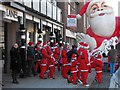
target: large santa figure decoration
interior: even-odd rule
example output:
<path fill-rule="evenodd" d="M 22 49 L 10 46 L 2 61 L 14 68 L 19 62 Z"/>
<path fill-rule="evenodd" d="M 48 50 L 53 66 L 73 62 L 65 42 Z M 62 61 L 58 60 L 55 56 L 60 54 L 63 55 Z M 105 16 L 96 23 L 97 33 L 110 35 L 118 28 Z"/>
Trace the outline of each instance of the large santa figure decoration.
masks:
<path fill-rule="evenodd" d="M 120 19 L 119 17 L 115 17 L 113 10 L 113 8 L 106 3 L 105 0 L 93 0 L 89 1 L 84 5 L 80 11 L 80 12 L 77 16 L 78 19 L 82 17 L 82 15 L 86 13 L 86 15 L 87 15 L 90 26 L 86 31 L 86 34 L 80 33 L 77 34 L 77 39 L 80 43 L 80 41 L 84 41 L 88 43 L 90 47 L 91 50 L 96 49 L 104 50 L 109 47 L 107 46 L 113 45 L 115 46 L 118 42 L 118 41 L 120 34 Z"/>

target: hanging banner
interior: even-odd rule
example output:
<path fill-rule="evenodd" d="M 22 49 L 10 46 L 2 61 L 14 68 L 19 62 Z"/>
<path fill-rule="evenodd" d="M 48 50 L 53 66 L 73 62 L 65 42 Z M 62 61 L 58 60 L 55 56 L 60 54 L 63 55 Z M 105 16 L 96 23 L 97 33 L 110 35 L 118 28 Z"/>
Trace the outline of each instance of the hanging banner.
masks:
<path fill-rule="evenodd" d="M 76 15 L 74 14 L 70 15 L 68 15 L 67 22 L 67 27 L 77 27 L 77 22 Z"/>

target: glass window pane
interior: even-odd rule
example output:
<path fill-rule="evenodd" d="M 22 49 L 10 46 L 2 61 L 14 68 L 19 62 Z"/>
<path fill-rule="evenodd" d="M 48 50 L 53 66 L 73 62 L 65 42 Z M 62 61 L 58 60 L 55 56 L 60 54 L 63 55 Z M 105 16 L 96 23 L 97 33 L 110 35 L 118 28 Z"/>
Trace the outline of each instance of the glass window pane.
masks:
<path fill-rule="evenodd" d="M 57 8 L 57 19 L 60 23 L 61 21 L 61 9 L 59 8 Z"/>
<path fill-rule="evenodd" d="M 32 0 L 24 0 L 24 5 L 31 8 L 31 4 Z"/>
<path fill-rule="evenodd" d="M 33 3 L 33 9 L 37 11 L 39 11 L 39 0 L 34 0 Z"/>
<path fill-rule="evenodd" d="M 41 3 L 41 13 L 45 14 L 46 16 L 46 0 L 42 0 Z"/>
<path fill-rule="evenodd" d="M 48 2 L 47 3 L 47 16 L 52 17 L 52 4 Z"/>
<path fill-rule="evenodd" d="M 53 6 L 53 19 L 57 20 L 56 19 L 56 6 Z"/>

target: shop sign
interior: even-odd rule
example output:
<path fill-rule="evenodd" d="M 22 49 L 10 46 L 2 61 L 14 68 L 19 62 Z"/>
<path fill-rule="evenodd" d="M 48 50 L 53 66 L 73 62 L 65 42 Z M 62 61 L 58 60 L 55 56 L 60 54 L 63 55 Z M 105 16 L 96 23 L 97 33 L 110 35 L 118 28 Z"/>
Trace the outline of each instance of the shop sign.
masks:
<path fill-rule="evenodd" d="M 73 15 L 68 15 L 67 22 L 67 27 L 77 27 L 77 22 L 76 15 L 72 14 Z"/>
<path fill-rule="evenodd" d="M 8 8 L 7 7 L 4 15 L 4 18 L 9 19 L 14 21 L 18 21 L 18 12 L 16 10 Z"/>

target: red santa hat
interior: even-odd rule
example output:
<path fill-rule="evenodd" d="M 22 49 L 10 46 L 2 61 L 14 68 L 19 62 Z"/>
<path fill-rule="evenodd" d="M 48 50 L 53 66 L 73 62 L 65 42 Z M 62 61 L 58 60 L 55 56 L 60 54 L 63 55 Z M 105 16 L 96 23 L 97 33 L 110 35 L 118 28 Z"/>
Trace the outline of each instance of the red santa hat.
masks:
<path fill-rule="evenodd" d="M 72 54 L 72 57 L 71 58 L 75 60 L 77 59 L 77 55 L 76 54 Z"/>
<path fill-rule="evenodd" d="M 89 47 L 89 45 L 85 42 L 80 42 L 79 44 L 81 48 L 88 49 Z"/>
<path fill-rule="evenodd" d="M 44 41 L 43 46 L 44 47 L 46 47 L 46 43 Z"/>
<path fill-rule="evenodd" d="M 90 0 L 87 2 L 86 3 L 81 9 L 79 13 L 79 15 L 78 13 L 76 17 L 79 19 L 83 16 L 82 15 L 89 12 L 89 10 L 93 4 L 99 2 L 103 1 L 104 2 L 106 0 Z"/>
<path fill-rule="evenodd" d="M 37 47 L 37 51 L 41 50 L 39 49 L 41 48 Z"/>
<path fill-rule="evenodd" d="M 55 46 L 57 46 L 59 44 L 55 42 L 54 45 Z"/>
<path fill-rule="evenodd" d="M 36 44 L 40 45 L 42 42 L 40 41 Z"/>
<path fill-rule="evenodd" d="M 33 42 L 30 41 L 28 44 L 29 46 L 33 45 Z"/>
<path fill-rule="evenodd" d="M 97 59 L 101 59 L 102 57 L 101 53 L 100 55 L 99 53 L 96 57 Z"/>

